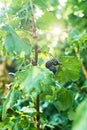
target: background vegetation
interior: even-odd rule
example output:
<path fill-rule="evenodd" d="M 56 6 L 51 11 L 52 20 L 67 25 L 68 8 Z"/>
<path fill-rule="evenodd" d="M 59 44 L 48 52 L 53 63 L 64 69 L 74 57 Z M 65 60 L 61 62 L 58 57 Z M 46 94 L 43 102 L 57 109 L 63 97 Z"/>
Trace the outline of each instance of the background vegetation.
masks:
<path fill-rule="evenodd" d="M 86 95 L 87 91 L 87 20 L 87 0 L 20 0 L 0 0 L 0 130 L 87 130 L 87 99 Z"/>

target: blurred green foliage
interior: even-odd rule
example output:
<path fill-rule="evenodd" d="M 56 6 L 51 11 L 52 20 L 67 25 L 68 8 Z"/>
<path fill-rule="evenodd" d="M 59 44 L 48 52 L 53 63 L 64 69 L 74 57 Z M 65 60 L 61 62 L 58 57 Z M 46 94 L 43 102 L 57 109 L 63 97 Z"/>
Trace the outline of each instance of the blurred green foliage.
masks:
<path fill-rule="evenodd" d="M 40 97 L 40 126 L 42 130 L 78 130 L 86 130 L 87 126 L 86 121 L 86 116 L 87 112 L 86 108 L 87 78 L 87 42 L 87 23 L 86 19 L 87 15 L 87 1 L 85 0 L 39 0 L 33 0 L 34 13 L 38 39 L 38 44 L 39 48 L 38 53 L 38 66 L 33 66 L 31 62 L 34 62 L 34 41 L 32 37 L 32 21 L 30 4 L 30 0 L 7 0 L 5 1 L 1 0 L 0 5 L 0 56 L 7 58 L 6 63 L 10 64 L 14 58 L 15 59 L 16 71 L 13 75 L 14 75 L 11 82 L 12 86 L 4 96 L 1 91 L 3 87 L 0 85 L 0 130 L 36 130 L 37 121 L 36 118 L 37 113 L 36 108 L 36 98 L 39 93 Z M 56 58 L 60 61 L 61 65 L 55 67 L 57 71 L 55 75 L 47 69 L 46 69 L 45 65 L 46 61 Z M 3 75 L 0 74 L 1 79 Z M 1 85 L 3 81 L 0 81 Z M 0 66 L 2 65 L 0 62 Z"/>

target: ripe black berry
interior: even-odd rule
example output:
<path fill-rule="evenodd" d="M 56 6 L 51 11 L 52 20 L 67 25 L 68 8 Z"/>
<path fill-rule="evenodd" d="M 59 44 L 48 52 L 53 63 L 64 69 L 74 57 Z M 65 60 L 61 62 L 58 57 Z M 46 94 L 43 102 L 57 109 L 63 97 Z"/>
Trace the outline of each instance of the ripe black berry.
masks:
<path fill-rule="evenodd" d="M 55 64 L 55 66 L 60 64 L 61 63 L 57 60 L 59 59 L 53 59 L 52 62 L 54 66 Z"/>
<path fill-rule="evenodd" d="M 45 65 L 47 67 L 45 68 L 50 68 L 52 66 L 52 62 L 51 61 L 47 61 Z"/>
<path fill-rule="evenodd" d="M 56 72 L 56 67 L 54 66 L 52 66 L 48 69 L 51 71 L 55 74 Z"/>

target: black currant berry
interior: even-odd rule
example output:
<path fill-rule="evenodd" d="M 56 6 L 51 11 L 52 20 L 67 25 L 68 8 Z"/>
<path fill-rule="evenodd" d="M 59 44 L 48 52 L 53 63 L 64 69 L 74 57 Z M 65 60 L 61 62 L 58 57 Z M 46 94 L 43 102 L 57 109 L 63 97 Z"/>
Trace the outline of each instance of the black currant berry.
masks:
<path fill-rule="evenodd" d="M 45 68 L 50 68 L 52 66 L 52 62 L 51 61 L 47 61 L 45 65 L 47 67 Z"/>
<path fill-rule="evenodd" d="M 48 69 L 51 71 L 55 74 L 56 72 L 56 67 L 54 66 L 52 66 Z"/>
<path fill-rule="evenodd" d="M 57 60 L 59 59 L 53 59 L 52 62 L 54 66 L 55 64 L 55 66 L 60 64 L 61 63 Z"/>

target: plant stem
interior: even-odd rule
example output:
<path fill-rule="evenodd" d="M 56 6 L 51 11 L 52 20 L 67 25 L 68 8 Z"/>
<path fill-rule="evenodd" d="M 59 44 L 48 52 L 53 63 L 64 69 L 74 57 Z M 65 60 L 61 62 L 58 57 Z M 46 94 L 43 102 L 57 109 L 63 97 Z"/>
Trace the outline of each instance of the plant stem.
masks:
<path fill-rule="evenodd" d="M 83 63 L 82 64 L 82 70 L 85 77 L 87 80 L 87 72 L 85 67 Z M 78 52 L 78 48 L 76 47 L 75 46 L 74 50 L 78 59 L 82 59 L 81 58 Z"/>
<path fill-rule="evenodd" d="M 37 130 L 40 130 L 40 114 L 39 105 L 40 101 L 39 96 L 38 94 L 36 101 L 37 105 L 36 104 L 37 114 Z"/>
<path fill-rule="evenodd" d="M 8 22 L 10 22 L 10 19 L 7 12 L 7 2 L 8 1 L 4 0 L 4 5 L 6 13 L 5 14 Z"/>
<path fill-rule="evenodd" d="M 35 52 L 35 65 L 37 65 L 38 61 L 38 49 L 37 36 L 35 23 L 34 12 L 33 8 L 33 4 L 32 0 L 30 0 L 31 13 L 32 17 L 32 36 L 34 40 L 35 44 L 34 42 Z"/>
<path fill-rule="evenodd" d="M 31 13 L 32 17 L 32 30 L 33 34 L 32 34 L 34 41 L 35 55 L 35 61 L 34 65 L 37 66 L 38 62 L 38 45 L 37 41 L 38 43 L 37 36 L 35 23 L 34 14 L 33 4 L 32 0 L 30 0 Z M 39 110 L 40 100 L 39 95 L 37 95 L 36 102 L 37 118 L 36 116 L 37 124 L 37 130 L 40 130 L 40 108 Z"/>

